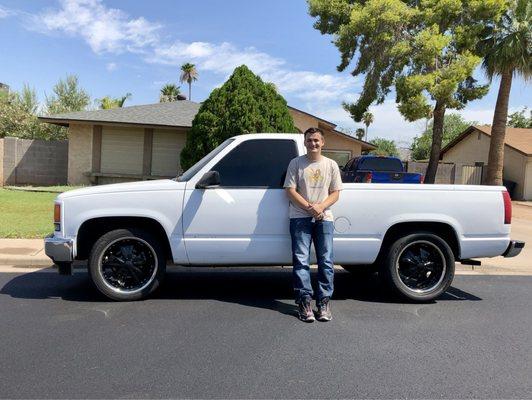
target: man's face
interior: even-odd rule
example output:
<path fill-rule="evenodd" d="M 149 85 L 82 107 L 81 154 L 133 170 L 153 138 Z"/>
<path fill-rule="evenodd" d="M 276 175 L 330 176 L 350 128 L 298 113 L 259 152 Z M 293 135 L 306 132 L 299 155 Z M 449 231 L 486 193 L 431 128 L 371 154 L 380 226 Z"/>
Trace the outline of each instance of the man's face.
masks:
<path fill-rule="evenodd" d="M 316 154 L 317 153 L 321 153 L 321 150 L 324 145 L 324 141 L 322 135 L 318 132 L 314 132 L 316 133 L 308 134 L 306 135 L 304 143 L 308 153 L 312 153 Z"/>

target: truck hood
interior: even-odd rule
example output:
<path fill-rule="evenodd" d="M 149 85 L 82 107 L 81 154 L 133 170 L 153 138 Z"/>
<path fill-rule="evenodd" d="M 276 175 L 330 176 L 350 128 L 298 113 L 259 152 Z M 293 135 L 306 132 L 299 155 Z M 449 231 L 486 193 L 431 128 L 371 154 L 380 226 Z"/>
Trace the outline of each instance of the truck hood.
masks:
<path fill-rule="evenodd" d="M 125 192 L 143 192 L 156 191 L 179 190 L 184 190 L 187 182 L 179 182 L 168 179 L 161 179 L 163 180 L 142 181 L 102 185 L 78 189 L 65 192 L 60 194 L 57 198 L 57 200 L 62 200 L 68 198 L 89 195 Z"/>

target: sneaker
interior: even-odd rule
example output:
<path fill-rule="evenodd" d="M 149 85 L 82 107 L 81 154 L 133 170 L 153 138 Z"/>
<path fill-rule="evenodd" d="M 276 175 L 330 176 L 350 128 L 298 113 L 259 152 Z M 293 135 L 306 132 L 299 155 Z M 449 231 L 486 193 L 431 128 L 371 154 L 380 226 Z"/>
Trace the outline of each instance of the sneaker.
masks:
<path fill-rule="evenodd" d="M 314 314 L 311 305 L 311 298 L 309 297 L 304 297 L 300 302 L 298 306 L 298 317 L 301 321 L 306 322 L 314 322 L 315 320 Z"/>
<path fill-rule="evenodd" d="M 330 302 L 328 297 L 324 297 L 317 305 L 317 313 L 316 317 L 319 321 L 326 322 L 331 320 L 332 316 Z"/>

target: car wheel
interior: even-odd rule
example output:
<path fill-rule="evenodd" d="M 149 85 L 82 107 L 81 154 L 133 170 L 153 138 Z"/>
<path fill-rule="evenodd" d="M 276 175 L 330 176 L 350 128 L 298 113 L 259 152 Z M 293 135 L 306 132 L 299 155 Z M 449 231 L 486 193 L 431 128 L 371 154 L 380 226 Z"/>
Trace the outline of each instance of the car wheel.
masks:
<path fill-rule="evenodd" d="M 449 245 L 440 237 L 431 233 L 413 233 L 398 239 L 389 247 L 386 258 L 382 262 L 382 274 L 385 281 L 395 293 L 406 299 L 422 302 L 431 301 L 445 292 L 451 284 L 454 277 L 455 263 L 454 255 Z"/>
<path fill-rule="evenodd" d="M 142 230 L 141 229 L 119 229 L 108 232 L 97 240 L 90 253 L 88 263 L 89 273 L 92 281 L 99 291 L 112 300 L 125 301 L 144 299 L 154 292 L 160 285 L 164 277 L 166 268 L 166 259 L 162 247 L 154 236 Z"/>

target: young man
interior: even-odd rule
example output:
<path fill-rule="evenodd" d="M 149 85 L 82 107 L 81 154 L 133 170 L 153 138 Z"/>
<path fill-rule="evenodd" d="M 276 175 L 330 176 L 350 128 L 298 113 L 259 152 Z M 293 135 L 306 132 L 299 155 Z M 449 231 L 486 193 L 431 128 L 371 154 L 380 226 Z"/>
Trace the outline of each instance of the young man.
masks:
<path fill-rule="evenodd" d="M 293 159 L 289 164 L 284 185 L 290 200 L 289 208 L 290 228 L 292 243 L 294 289 L 298 306 L 298 315 L 300 320 L 312 323 L 315 319 L 311 304 L 313 293 L 310 276 L 310 245 L 314 241 L 318 265 L 318 281 L 316 298 L 317 312 L 317 319 L 321 321 L 330 321 L 332 317 L 330 305 L 330 301 L 333 291 L 334 268 L 333 259 L 333 240 L 334 220 L 330 208 L 338 199 L 342 184 L 339 168 L 335 161 L 323 156 L 321 152 L 324 142 L 323 132 L 317 128 L 309 128 L 304 134 L 304 142 L 308 154 Z"/>

